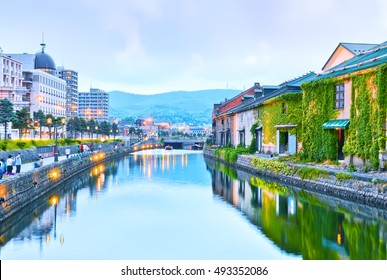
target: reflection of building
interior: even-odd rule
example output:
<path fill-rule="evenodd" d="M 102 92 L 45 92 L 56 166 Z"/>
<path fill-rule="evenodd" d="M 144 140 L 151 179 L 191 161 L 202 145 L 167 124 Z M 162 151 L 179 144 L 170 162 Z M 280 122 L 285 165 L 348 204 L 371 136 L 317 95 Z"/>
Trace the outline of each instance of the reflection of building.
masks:
<path fill-rule="evenodd" d="M 93 119 L 96 121 L 100 122 L 104 121 L 108 121 L 109 109 L 109 97 L 108 93 L 102 90 L 94 88 L 91 88 L 89 92 L 78 92 L 78 111 L 79 117 L 86 119 Z"/>

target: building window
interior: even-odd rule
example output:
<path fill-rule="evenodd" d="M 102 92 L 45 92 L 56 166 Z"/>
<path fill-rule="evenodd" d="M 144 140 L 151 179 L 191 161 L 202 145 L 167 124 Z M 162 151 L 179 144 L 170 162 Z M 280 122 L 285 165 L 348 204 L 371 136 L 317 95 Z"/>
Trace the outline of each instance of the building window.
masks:
<path fill-rule="evenodd" d="M 336 85 L 335 106 L 335 109 L 343 109 L 344 107 L 344 84 L 338 84 L 340 85 Z"/>

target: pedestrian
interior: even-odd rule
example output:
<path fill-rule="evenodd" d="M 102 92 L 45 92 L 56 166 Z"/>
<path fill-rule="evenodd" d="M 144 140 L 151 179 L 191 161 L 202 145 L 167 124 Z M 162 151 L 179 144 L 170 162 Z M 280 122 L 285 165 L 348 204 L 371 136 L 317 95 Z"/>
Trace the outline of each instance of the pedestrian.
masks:
<path fill-rule="evenodd" d="M 21 157 L 21 153 L 19 152 L 17 156 L 16 155 L 15 159 L 16 173 L 20 173 L 21 169 L 22 162 Z"/>
<path fill-rule="evenodd" d="M 40 161 L 40 157 L 36 159 L 34 163 L 34 168 L 39 168 L 41 166 Z"/>
<path fill-rule="evenodd" d="M 80 146 L 80 152 L 83 153 L 84 149 L 84 147 L 82 143 Z"/>
<path fill-rule="evenodd" d="M 39 166 L 42 167 L 44 163 L 43 161 L 43 157 L 41 156 L 39 156 Z"/>
<path fill-rule="evenodd" d="M 3 157 L 2 159 L 1 157 L 0 162 L 0 179 L 3 179 L 3 176 L 6 172 L 6 163 Z"/>
<path fill-rule="evenodd" d="M 78 155 L 81 151 L 80 146 L 81 145 L 78 145 L 77 150 Z"/>
<path fill-rule="evenodd" d="M 13 169 L 14 161 L 12 155 L 9 155 L 7 160 L 6 162 L 7 170 L 7 174 L 9 175 L 13 175 Z"/>
<path fill-rule="evenodd" d="M 70 154 L 70 148 L 66 148 L 65 150 L 66 158 L 69 158 Z"/>

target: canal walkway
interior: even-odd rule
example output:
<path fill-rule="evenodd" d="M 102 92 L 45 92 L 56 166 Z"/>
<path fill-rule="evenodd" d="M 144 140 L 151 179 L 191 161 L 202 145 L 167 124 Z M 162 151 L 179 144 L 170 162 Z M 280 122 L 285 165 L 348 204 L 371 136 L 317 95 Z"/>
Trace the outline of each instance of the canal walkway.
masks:
<path fill-rule="evenodd" d="M 301 166 L 311 167 L 322 170 L 326 171 L 331 174 L 334 175 L 338 173 L 344 173 L 351 174 L 353 178 L 360 180 L 367 181 L 371 181 L 376 180 L 380 182 L 387 182 L 387 171 L 382 172 L 380 171 L 367 171 L 369 172 L 359 171 L 350 172 L 343 166 L 337 165 L 333 165 L 314 163 L 295 163 L 288 161 L 282 161 L 291 166 L 303 167 Z M 256 158 L 260 158 L 268 160 L 278 160 L 280 157 L 269 157 L 264 154 L 255 153 L 249 157 Z"/>

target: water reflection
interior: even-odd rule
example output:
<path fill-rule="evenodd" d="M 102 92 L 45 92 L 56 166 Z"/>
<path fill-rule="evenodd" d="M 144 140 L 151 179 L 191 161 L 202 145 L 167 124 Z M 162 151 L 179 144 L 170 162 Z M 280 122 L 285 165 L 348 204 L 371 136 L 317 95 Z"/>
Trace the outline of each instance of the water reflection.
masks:
<path fill-rule="evenodd" d="M 387 248 L 387 216 L 384 210 L 370 208 L 332 198 L 310 193 L 296 188 L 287 187 L 275 182 L 252 176 L 244 172 L 237 171 L 225 165 L 206 159 L 207 167 L 212 176 L 212 187 L 214 193 L 244 213 L 248 218 L 255 225 L 282 250 L 290 254 L 302 255 L 303 259 L 364 259 L 385 260 Z"/>
<path fill-rule="evenodd" d="M 301 257 L 305 259 L 386 259 L 386 213 L 380 210 L 341 201 L 291 188 L 237 171 L 209 160 L 203 161 L 203 155 L 199 153 L 174 151 L 149 150 L 96 166 L 67 181 L 56 190 L 49 193 L 1 224 L 0 251 L 1 259 L 297 259 Z"/>
<path fill-rule="evenodd" d="M 57 222 L 58 218 L 64 220 L 75 217 L 77 210 L 77 195 L 79 190 L 89 188 L 89 198 L 96 198 L 98 193 L 104 189 L 105 185 L 105 176 L 118 172 L 113 163 L 108 170 L 104 164 L 100 164 L 91 169 L 88 175 L 79 177 L 71 179 L 65 182 L 63 186 L 58 187 L 58 191 L 52 191 L 43 197 L 38 199 L 33 203 L 1 224 L 0 248 L 12 239 L 16 244 L 21 244 L 32 243 L 37 240 L 39 241 L 39 251 L 42 252 L 44 243 L 48 244 L 57 242 L 62 245 L 65 241 L 65 235 L 59 231 L 59 239 L 58 237 Z"/>
<path fill-rule="evenodd" d="M 177 169 L 176 177 L 167 179 L 175 180 L 178 182 L 183 180 L 180 176 L 184 176 L 182 169 L 187 168 L 189 163 L 188 156 L 189 154 L 176 151 L 165 152 L 148 150 L 124 157 L 120 160 L 109 162 L 105 164 L 100 164 L 81 174 L 75 178 L 70 179 L 57 188 L 57 190 L 49 193 L 7 220 L 0 224 L 1 235 L 0 236 L 0 257 L 4 246 L 9 245 L 11 240 L 16 247 L 16 251 L 26 249 L 23 255 L 27 260 L 36 258 L 32 250 L 27 249 L 38 243 L 39 250 L 41 258 L 46 253 L 49 247 L 66 245 L 66 228 L 68 224 L 75 220 L 78 212 L 78 206 L 93 203 L 98 201 L 110 187 L 122 188 L 121 179 L 126 177 L 118 174 L 119 169 L 126 171 L 127 178 L 135 178 L 139 176 L 138 169 L 149 181 L 154 176 L 158 174 Z M 89 219 L 95 219 L 95 217 L 89 217 Z M 188 180 L 189 176 L 184 178 Z M 81 191 L 81 197 L 78 196 Z"/>

